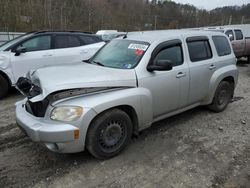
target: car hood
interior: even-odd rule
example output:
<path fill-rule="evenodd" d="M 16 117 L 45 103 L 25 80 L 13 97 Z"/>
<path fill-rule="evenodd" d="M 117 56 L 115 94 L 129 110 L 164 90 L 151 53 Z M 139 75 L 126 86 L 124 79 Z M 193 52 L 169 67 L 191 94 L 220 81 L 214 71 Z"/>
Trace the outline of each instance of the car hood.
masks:
<path fill-rule="evenodd" d="M 39 86 L 42 92 L 41 94 L 31 99 L 32 102 L 36 102 L 42 100 L 47 96 L 52 93 L 59 91 L 72 89 L 91 88 L 100 88 L 107 87 L 105 88 L 124 87 L 136 87 L 137 85 L 136 78 L 136 74 L 134 69 L 117 69 L 99 66 L 86 63 L 80 63 L 76 64 L 58 66 L 42 68 L 35 71 L 29 73 L 29 78 L 33 84 Z"/>

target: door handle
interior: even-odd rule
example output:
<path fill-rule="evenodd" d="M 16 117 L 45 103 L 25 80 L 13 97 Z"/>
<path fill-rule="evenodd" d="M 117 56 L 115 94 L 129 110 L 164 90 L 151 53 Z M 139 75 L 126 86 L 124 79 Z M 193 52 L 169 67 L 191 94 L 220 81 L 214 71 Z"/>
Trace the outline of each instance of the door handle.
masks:
<path fill-rule="evenodd" d="M 182 72 L 179 72 L 176 76 L 176 78 L 181 78 L 186 76 L 186 73 Z"/>
<path fill-rule="evenodd" d="M 210 70 L 214 70 L 216 67 L 216 66 L 212 64 L 209 68 Z"/>

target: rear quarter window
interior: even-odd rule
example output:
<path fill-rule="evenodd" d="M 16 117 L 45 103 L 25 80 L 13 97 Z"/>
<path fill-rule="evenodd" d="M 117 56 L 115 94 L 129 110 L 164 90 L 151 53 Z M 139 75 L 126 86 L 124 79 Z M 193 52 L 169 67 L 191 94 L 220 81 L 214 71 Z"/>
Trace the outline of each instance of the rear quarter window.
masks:
<path fill-rule="evenodd" d="M 235 32 L 236 40 L 242 40 L 243 39 L 243 35 L 241 30 L 234 30 Z"/>
<path fill-rule="evenodd" d="M 210 45 L 208 40 L 201 40 L 199 41 L 195 41 L 187 42 L 190 58 L 191 61 L 194 62 L 200 61 L 212 58 L 212 53 Z"/>
<path fill-rule="evenodd" d="M 222 36 L 213 36 L 212 38 L 215 46 L 216 48 L 216 49 L 218 56 L 223 56 L 231 54 L 231 50 L 230 45 L 226 37 Z"/>

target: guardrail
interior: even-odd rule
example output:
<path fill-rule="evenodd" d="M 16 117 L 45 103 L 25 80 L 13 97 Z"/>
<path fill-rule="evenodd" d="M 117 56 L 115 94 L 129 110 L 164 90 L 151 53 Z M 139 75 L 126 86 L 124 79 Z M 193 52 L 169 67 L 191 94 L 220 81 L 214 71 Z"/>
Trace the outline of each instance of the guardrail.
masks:
<path fill-rule="evenodd" d="M 12 39 L 24 34 L 25 33 L 17 32 L 0 32 L 0 44 L 2 44 L 10 40 L 12 40 Z"/>

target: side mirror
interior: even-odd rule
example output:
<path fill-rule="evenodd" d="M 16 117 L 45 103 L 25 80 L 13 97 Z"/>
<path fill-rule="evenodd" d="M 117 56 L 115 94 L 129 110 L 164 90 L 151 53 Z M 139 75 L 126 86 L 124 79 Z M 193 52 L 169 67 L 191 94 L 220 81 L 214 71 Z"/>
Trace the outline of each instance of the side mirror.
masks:
<path fill-rule="evenodd" d="M 147 69 L 149 72 L 156 71 L 168 71 L 173 69 L 173 63 L 169 60 L 159 60 L 153 65 L 149 65 L 147 68 Z"/>
<path fill-rule="evenodd" d="M 22 53 L 26 53 L 27 51 L 28 50 L 24 47 L 18 47 L 15 51 L 15 56 L 18 56 Z"/>

